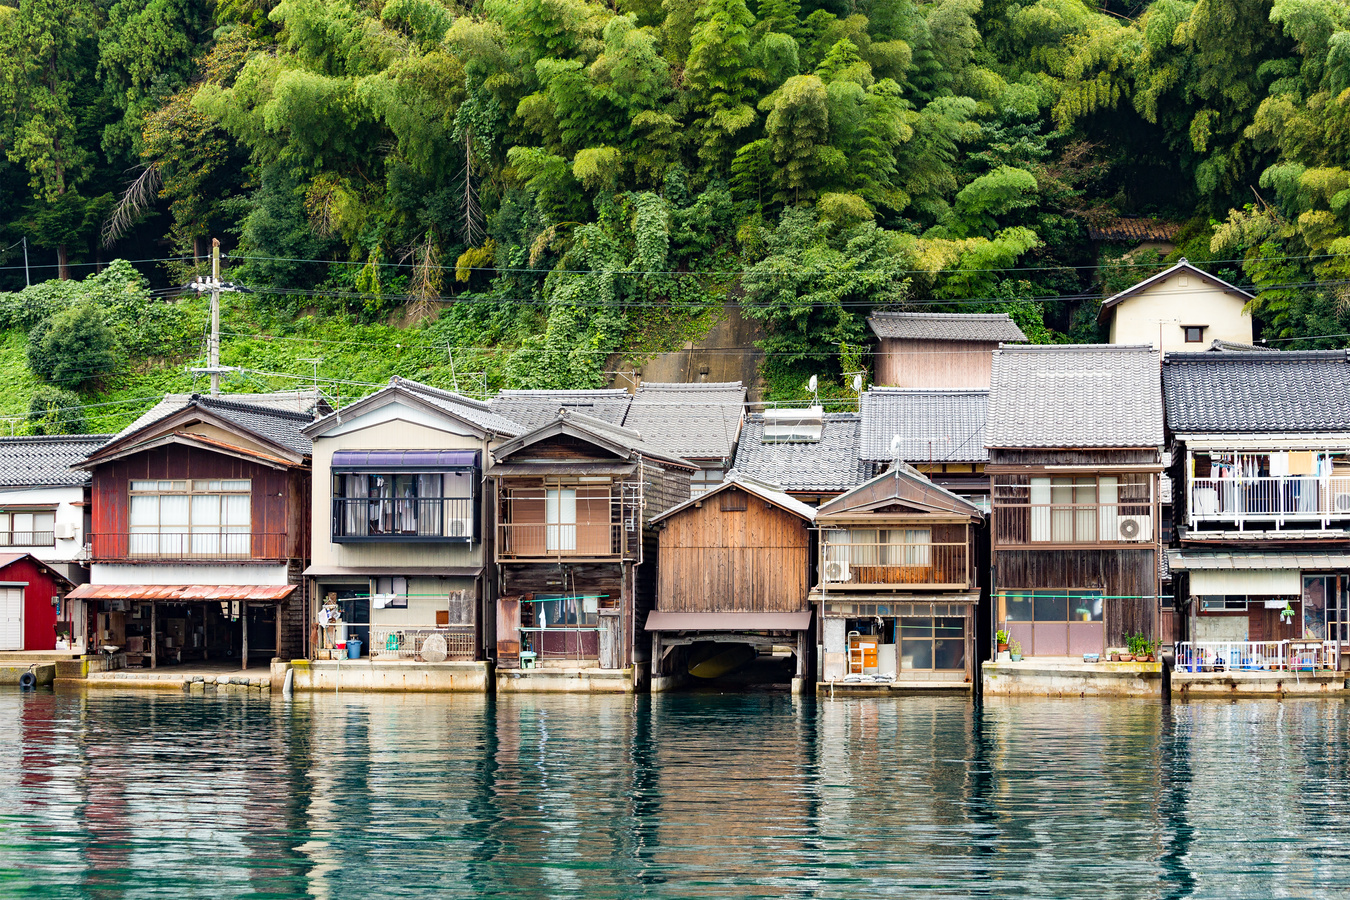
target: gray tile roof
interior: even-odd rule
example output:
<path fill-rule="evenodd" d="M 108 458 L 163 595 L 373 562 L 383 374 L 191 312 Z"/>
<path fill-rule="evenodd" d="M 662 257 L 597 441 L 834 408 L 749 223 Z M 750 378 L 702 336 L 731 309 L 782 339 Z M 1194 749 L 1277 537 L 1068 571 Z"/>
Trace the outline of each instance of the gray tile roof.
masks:
<path fill-rule="evenodd" d="M 599 437 L 608 439 L 622 446 L 658 461 L 664 459 L 688 463 L 683 458 L 660 445 L 646 440 L 642 434 L 635 430 L 567 408 L 560 414 L 567 422 L 586 430 Z"/>
<path fill-rule="evenodd" d="M 266 393 L 238 393 L 217 395 L 219 399 L 257 406 L 308 414 L 312 417 L 327 412 L 329 408 L 327 401 L 321 393 L 309 389 Z M 164 418 L 186 407 L 194 396 L 208 396 L 210 395 L 180 394 L 169 394 L 110 439 L 116 440 L 141 429 L 146 425 Z"/>
<path fill-rule="evenodd" d="M 1055 345 L 1049 346 L 1002 347 L 994 352 L 986 440 L 990 448 L 1156 447 L 1163 443 L 1163 415 L 1158 352 L 1147 346 L 1087 345 Z"/>
<path fill-rule="evenodd" d="M 915 339 L 945 341 L 1020 342 L 1026 340 L 1025 335 L 1006 313 L 982 314 L 964 313 L 891 312 L 875 312 L 867 321 L 876 336 L 883 339 Z"/>
<path fill-rule="evenodd" d="M 688 459 L 730 459 L 734 451 L 742 422 L 746 390 L 740 382 L 683 384 L 663 383 L 643 383 L 632 400 L 623 423 L 625 427 L 638 431 L 645 441 L 665 449 L 668 453 Z"/>
<path fill-rule="evenodd" d="M 624 423 L 632 397 L 627 391 L 620 389 L 596 389 L 592 390 L 502 390 L 488 404 L 492 412 L 523 427 L 522 433 L 529 432 L 556 419 L 560 408 L 568 408 L 584 415 L 618 425 Z"/>
<path fill-rule="evenodd" d="M 1207 350 L 1215 352 L 1254 352 L 1258 351 L 1269 352 L 1276 352 L 1274 348 L 1249 344 L 1221 339 L 1214 339 Z"/>
<path fill-rule="evenodd" d="M 315 405 L 311 402 L 305 410 L 306 398 L 313 400 L 314 392 L 299 391 L 274 394 L 224 394 L 215 396 L 194 394 L 170 394 L 107 442 L 113 443 L 193 406 L 219 416 L 246 430 L 276 443 L 300 455 L 310 455 L 311 441 L 299 430 L 314 420 Z"/>
<path fill-rule="evenodd" d="M 1325 432 L 1350 431 L 1350 361 L 1346 351 L 1288 351 L 1168 353 L 1162 370 L 1168 427 L 1177 434 L 1234 433 Z"/>
<path fill-rule="evenodd" d="M 47 487 L 84 485 L 90 481 L 90 472 L 82 470 L 71 470 L 71 466 L 82 460 L 108 440 L 110 435 L 84 435 L 35 436 L 0 438 L 0 487 Z"/>
<path fill-rule="evenodd" d="M 935 461 L 982 462 L 989 458 L 984 435 L 989 394 L 988 390 L 934 390 L 887 388 L 873 388 L 860 395 L 861 430 L 860 457 L 868 462 L 890 462 L 893 458 L 892 442 L 897 436 L 900 440 L 898 449 L 901 460 L 912 463 Z"/>
<path fill-rule="evenodd" d="M 473 399 L 448 391 L 405 379 L 398 379 L 391 384 L 408 390 L 432 404 L 485 430 L 513 437 L 521 434 L 528 430 L 523 424 L 501 414 L 493 409 L 490 403 Z"/>
<path fill-rule="evenodd" d="M 858 456 L 860 417 L 854 413 L 826 413 L 820 441 L 791 443 L 763 441 L 765 419 L 759 414 L 747 416 L 735 457 L 734 470 L 762 482 L 778 485 L 783 491 L 845 491 L 867 480 L 871 469 Z"/>

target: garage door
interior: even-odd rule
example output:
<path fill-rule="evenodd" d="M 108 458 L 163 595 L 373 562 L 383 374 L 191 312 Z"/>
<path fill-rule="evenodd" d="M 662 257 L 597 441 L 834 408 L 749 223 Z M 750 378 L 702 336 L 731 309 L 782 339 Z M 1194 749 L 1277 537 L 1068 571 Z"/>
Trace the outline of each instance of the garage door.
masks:
<path fill-rule="evenodd" d="M 0 650 L 23 650 L 22 628 L 23 589 L 16 587 L 0 588 Z"/>

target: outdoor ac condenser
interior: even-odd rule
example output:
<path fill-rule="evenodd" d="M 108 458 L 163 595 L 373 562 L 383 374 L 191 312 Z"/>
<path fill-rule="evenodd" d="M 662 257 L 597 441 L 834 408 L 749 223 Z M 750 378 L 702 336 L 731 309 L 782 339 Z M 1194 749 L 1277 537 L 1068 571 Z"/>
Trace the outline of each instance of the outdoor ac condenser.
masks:
<path fill-rule="evenodd" d="M 850 571 L 849 564 L 844 561 L 833 561 L 825 563 L 825 580 L 828 582 L 847 582 L 850 578 Z"/>
<path fill-rule="evenodd" d="M 1135 542 L 1150 542 L 1153 538 L 1153 526 L 1151 516 L 1120 516 L 1117 520 L 1117 539 Z"/>
<path fill-rule="evenodd" d="M 471 537 L 473 532 L 473 520 L 470 518 L 450 518 L 446 524 L 446 532 L 447 536 L 456 537 Z"/>

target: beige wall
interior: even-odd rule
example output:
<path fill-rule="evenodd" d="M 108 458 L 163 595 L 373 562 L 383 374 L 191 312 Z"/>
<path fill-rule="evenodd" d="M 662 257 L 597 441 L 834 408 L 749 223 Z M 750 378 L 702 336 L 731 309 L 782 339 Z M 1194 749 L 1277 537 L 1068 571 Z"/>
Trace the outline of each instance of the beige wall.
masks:
<path fill-rule="evenodd" d="M 1254 340 L 1251 316 L 1242 311 L 1246 301 L 1244 297 L 1223 290 L 1212 281 L 1191 272 L 1178 272 L 1122 301 L 1113 308 L 1109 341 L 1114 344 L 1149 344 L 1166 352 L 1204 351 L 1214 339 L 1250 344 Z M 1201 343 L 1186 343 L 1183 326 L 1206 326 Z M 1160 326 L 1162 342 L 1159 348 Z"/>
<path fill-rule="evenodd" d="M 989 389 L 991 381 L 992 353 L 998 346 L 997 342 L 951 341 L 931 341 L 888 339 L 881 341 L 875 357 L 875 383 L 879 386 L 925 389 Z"/>

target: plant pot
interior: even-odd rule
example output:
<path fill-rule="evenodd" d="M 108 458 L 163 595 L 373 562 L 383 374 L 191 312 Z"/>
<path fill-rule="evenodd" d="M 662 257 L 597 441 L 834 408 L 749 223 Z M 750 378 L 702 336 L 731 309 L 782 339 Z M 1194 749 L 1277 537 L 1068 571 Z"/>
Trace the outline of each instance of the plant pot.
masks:
<path fill-rule="evenodd" d="M 1010 658 L 1012 662 L 1020 662 L 1023 658 L 1022 654 L 1010 654 Z"/>
<path fill-rule="evenodd" d="M 1111 662 L 1119 662 L 1121 659 L 1121 655 L 1117 652 L 1112 652 L 1109 658 Z"/>
<path fill-rule="evenodd" d="M 997 644 L 997 650 L 1001 653 L 1009 650 L 1009 643 L 1003 642 Z"/>
<path fill-rule="evenodd" d="M 1149 653 L 1144 656 L 1143 661 L 1146 662 L 1151 663 L 1155 661 L 1154 654 Z"/>
<path fill-rule="evenodd" d="M 1120 654 L 1120 662 L 1130 662 L 1134 661 L 1134 656 L 1131 654 Z"/>

